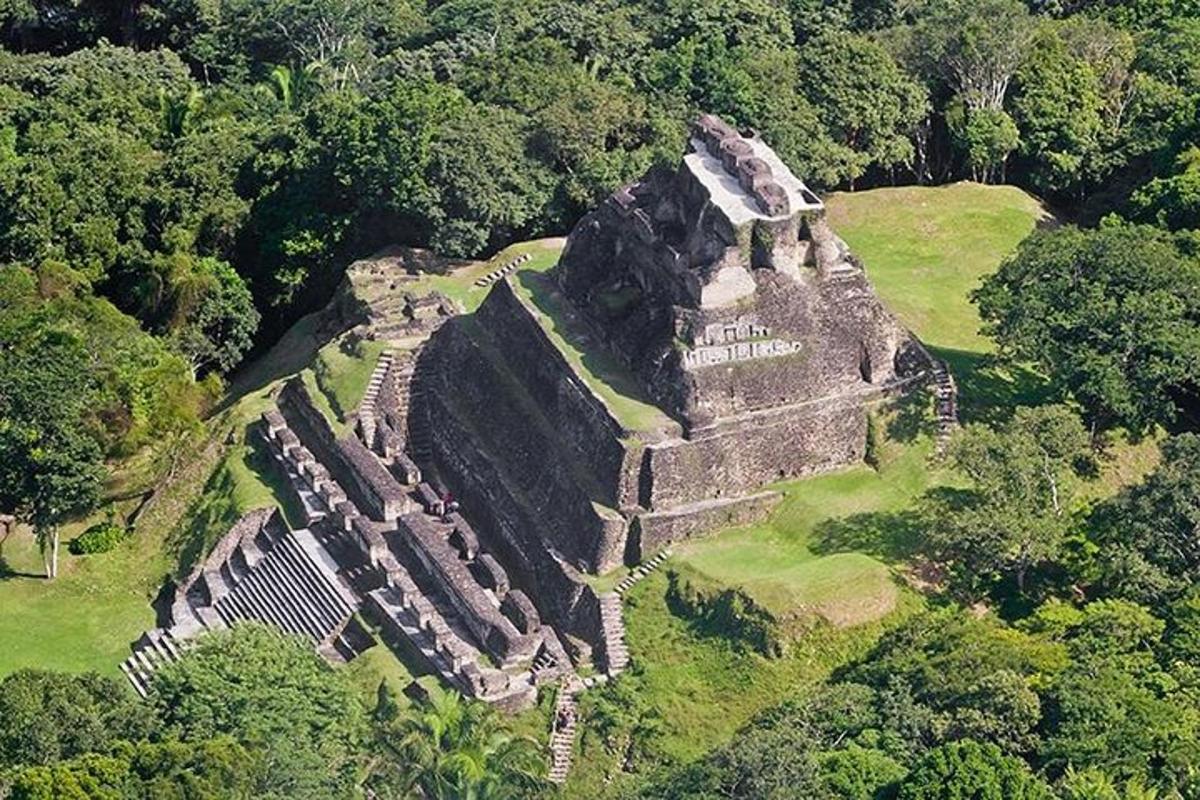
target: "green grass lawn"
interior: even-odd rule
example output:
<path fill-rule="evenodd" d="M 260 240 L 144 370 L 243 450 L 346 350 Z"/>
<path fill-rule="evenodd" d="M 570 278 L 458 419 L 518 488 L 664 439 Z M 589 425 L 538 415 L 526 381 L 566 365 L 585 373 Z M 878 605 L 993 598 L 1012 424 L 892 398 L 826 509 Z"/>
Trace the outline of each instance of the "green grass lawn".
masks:
<path fill-rule="evenodd" d="M 469 313 L 475 311 L 487 296 L 491 286 L 480 287 L 473 285 L 476 280 L 501 267 L 521 254 L 530 253 L 533 257 L 522 266 L 523 270 L 545 271 L 556 263 L 564 243 L 562 238 L 548 238 L 516 243 L 505 248 L 484 262 L 476 262 L 444 274 L 425 274 L 415 281 L 403 284 L 403 289 L 418 295 L 434 289 L 457 301 Z"/>
<path fill-rule="evenodd" d="M 647 398 L 639 383 L 624 365 L 604 347 L 590 339 L 588 331 L 582 322 L 575 319 L 565 300 L 543 273 L 551 264 L 539 269 L 532 265 L 519 271 L 513 282 L 514 289 L 534 312 L 539 323 L 550 339 L 592 391 L 603 400 L 621 425 L 630 432 L 660 432 L 678 427 L 665 413 Z"/>
<path fill-rule="evenodd" d="M 662 570 L 646 578 L 631 591 L 624 606 L 628 640 L 635 667 L 617 680 L 632 684 L 631 691 L 650 707 L 658 722 L 653 745 L 668 762 L 687 763 L 728 741 L 735 731 L 763 711 L 825 680 L 835 668 L 865 654 L 882 632 L 922 606 L 922 600 L 907 589 L 900 594 L 895 611 L 882 620 L 843 630 L 824 625 L 810 632 L 781 658 L 771 659 L 733 648 L 726 639 L 704 636 L 670 611 L 665 600 L 670 559 Z M 583 694 L 580 707 L 584 719 L 578 757 L 562 796 L 581 800 L 624 796 L 621 791 L 631 782 L 622 771 L 622 753 L 611 751 L 600 737 L 595 719 L 597 694 L 595 690 Z"/>
<path fill-rule="evenodd" d="M 129 654 L 129 644 L 154 623 L 154 614 L 150 604 L 173 565 L 158 542 L 139 537 L 128 541 L 109 553 L 75 557 L 66 552 L 66 541 L 87 527 L 83 522 L 64 528 L 59 577 L 51 581 L 42 578 L 42 561 L 29 530 L 21 529 L 10 535 L 0 546 L 3 570 L 0 574 L 0 676 L 25 667 L 74 671 L 95 670 L 111 676 L 119 675 L 118 663 Z"/>
<path fill-rule="evenodd" d="M 863 261 L 872 283 L 893 312 L 929 346 L 984 353 L 991 350 L 991 342 L 979 334 L 979 317 L 969 298 L 970 293 L 1047 215 L 1035 199 L 1015 187 L 963 183 L 937 187 L 882 188 L 865 192 L 835 194 L 826 199 L 830 225 Z"/>
<path fill-rule="evenodd" d="M 1045 386 L 1038 376 L 1026 369 L 1004 369 L 990 362 L 993 343 L 979 333 L 980 319 L 969 295 L 1038 224 L 1052 224 L 1052 218 L 1035 199 L 1015 187 L 983 185 L 965 182 L 945 186 L 886 188 L 857 193 L 838 193 L 827 198 L 828 217 L 832 226 L 864 262 L 868 276 L 889 308 L 930 347 L 934 354 L 948 362 L 960 386 L 960 413 L 965 421 L 994 419 L 1016 404 L 1037 402 L 1045 398 Z"/>

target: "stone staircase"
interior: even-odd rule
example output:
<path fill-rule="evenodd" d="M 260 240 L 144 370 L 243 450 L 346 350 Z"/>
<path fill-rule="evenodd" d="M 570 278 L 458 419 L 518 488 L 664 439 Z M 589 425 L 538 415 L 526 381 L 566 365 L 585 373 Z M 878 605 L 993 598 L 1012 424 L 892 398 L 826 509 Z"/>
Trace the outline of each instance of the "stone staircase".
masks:
<path fill-rule="evenodd" d="M 428 407 L 420 402 L 421 396 L 429 384 L 430 370 L 426 359 L 418 359 L 415 365 L 411 383 L 408 420 L 408 450 L 412 460 L 424 469 L 432 456 L 432 442 Z"/>
<path fill-rule="evenodd" d="M 529 253 L 523 253 L 499 268 L 476 280 L 474 284 L 477 287 L 486 287 L 500 280 L 515 270 L 521 265 L 529 261 L 533 256 Z"/>
<path fill-rule="evenodd" d="M 380 392 L 395 357 L 393 351 L 385 350 L 379 357 L 370 378 L 366 391 L 358 409 L 358 425 L 360 434 L 364 443 L 370 448 L 374 449 L 377 424 L 375 412 Z"/>
<path fill-rule="evenodd" d="M 630 660 L 626 643 L 620 595 L 609 593 L 599 597 L 601 616 L 602 630 L 605 652 L 605 670 L 609 676 L 616 676 L 626 668 Z"/>
<path fill-rule="evenodd" d="M 551 758 L 548 779 L 555 784 L 561 784 L 565 782 L 573 761 L 575 736 L 578 720 L 577 696 L 583 689 L 583 685 L 575 675 L 571 674 L 561 683 L 556 700 L 549 745 Z"/>
<path fill-rule="evenodd" d="M 938 360 L 934 360 L 932 370 L 935 394 L 937 431 L 936 436 L 936 448 L 939 455 L 944 454 L 954 431 L 958 426 L 959 422 L 957 400 L 958 393 L 956 383 L 945 362 Z"/>
<path fill-rule="evenodd" d="M 120 668 L 140 697 L 146 697 L 155 672 L 161 667 L 178 660 L 191 644 L 185 640 L 176 640 L 168 630 L 157 628 L 147 632 L 133 647 L 131 655 L 120 664 Z"/>
<path fill-rule="evenodd" d="M 623 596 L 639 581 L 658 568 L 671 554 L 670 548 L 666 548 L 658 553 L 649 560 L 639 565 L 620 581 L 615 588 L 615 593 L 619 596 Z"/>
<path fill-rule="evenodd" d="M 311 535 L 307 530 L 288 531 L 274 539 L 269 550 L 230 559 L 226 580 L 230 590 L 212 605 L 228 627 L 240 621 L 257 621 L 272 625 L 287 633 L 302 636 L 317 644 L 327 642 L 339 632 L 355 609 L 333 574 L 327 574 L 317 564 L 312 553 L 301 543 L 301 537 Z"/>

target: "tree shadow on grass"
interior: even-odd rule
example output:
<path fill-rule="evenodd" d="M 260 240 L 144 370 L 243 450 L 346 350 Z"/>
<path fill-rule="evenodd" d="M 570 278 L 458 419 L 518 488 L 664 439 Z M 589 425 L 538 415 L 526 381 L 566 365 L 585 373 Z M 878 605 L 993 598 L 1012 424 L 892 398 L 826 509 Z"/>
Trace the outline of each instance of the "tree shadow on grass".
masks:
<path fill-rule="evenodd" d="M 223 463 L 210 478 L 200 496 L 188 510 L 184 518 L 168 538 L 166 543 L 169 551 L 175 555 L 176 563 L 175 576 L 186 576 L 217 539 L 235 523 L 239 515 L 233 494 L 234 486 L 233 475 Z"/>
<path fill-rule="evenodd" d="M 937 425 L 932 394 L 926 389 L 906 393 L 891 404 L 892 415 L 888 420 L 886 426 L 887 439 L 901 443 L 910 443 L 922 436 L 933 437 L 937 431 Z"/>
<path fill-rule="evenodd" d="M 15 532 L 12 528 L 0 528 L 4 533 L 0 537 L 0 581 L 16 578 L 45 579 L 45 574 L 27 572 L 15 569 L 4 556 L 4 545 Z"/>
<path fill-rule="evenodd" d="M 1016 407 L 1044 405 L 1056 399 L 1052 388 L 1044 377 L 1026 366 L 1005 363 L 992 354 L 937 347 L 929 347 L 930 353 L 947 363 L 958 385 L 960 422 L 967 424 L 975 422 L 994 424 L 1008 419 Z"/>
<path fill-rule="evenodd" d="M 864 553 L 890 563 L 908 560 L 919 552 L 927 529 L 927 522 L 917 510 L 908 509 L 897 512 L 867 512 L 836 519 L 827 520 L 817 525 L 810 540 L 810 548 L 819 555 L 852 552 Z"/>

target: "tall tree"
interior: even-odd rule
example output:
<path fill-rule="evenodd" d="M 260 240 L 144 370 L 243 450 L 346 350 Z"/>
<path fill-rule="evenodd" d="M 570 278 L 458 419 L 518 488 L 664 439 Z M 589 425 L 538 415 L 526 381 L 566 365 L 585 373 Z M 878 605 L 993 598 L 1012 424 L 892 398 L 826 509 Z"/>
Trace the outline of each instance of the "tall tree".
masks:
<path fill-rule="evenodd" d="M 512 734 L 504 728 L 495 710 L 482 703 L 464 700 L 455 692 L 444 692 L 406 714 L 385 721 L 377 737 L 382 759 L 372 780 L 382 785 L 401 786 L 419 790 L 421 796 L 433 800 L 455 800 L 468 797 L 483 800 L 515 800 L 531 796 L 544 786 L 542 775 L 544 760 L 537 745 L 532 740 Z"/>
<path fill-rule="evenodd" d="M 1064 396 L 1071 395 L 1081 406 L 1094 430 L 1120 424 L 1140 433 L 1176 418 L 1176 396 L 1193 390 L 1200 373 L 1200 262 L 1183 254 L 1169 235 L 1148 226 L 1117 225 L 1089 231 L 1070 226 L 1034 234 L 973 294 L 985 322 L 984 331 L 996 338 L 1003 355 L 1037 365 Z"/>
<path fill-rule="evenodd" d="M 102 450 L 93 432 L 85 429 L 86 414 L 98 398 L 97 384 L 89 369 L 89 355 L 84 343 L 67 330 L 42 328 L 32 319 L 24 329 L 0 328 L 0 509 L 5 509 L 32 526 L 45 562 L 46 577 L 57 576 L 60 526 L 66 520 L 91 511 L 99 501 L 103 472 Z M 0 280 L 4 280 L 4 268 L 0 268 Z"/>
<path fill-rule="evenodd" d="M 1087 455 L 1089 437 L 1076 415 L 1062 406 L 1018 409 L 1011 420 L 998 429 L 979 424 L 968 426 L 957 435 L 951 445 L 952 463 L 971 483 L 964 491 L 933 491 L 928 497 L 928 543 L 932 556 L 952 566 L 961 589 L 983 589 L 996 577 L 1014 577 L 1018 590 L 1024 592 L 1031 569 L 1056 561 L 1072 524 L 1071 480 L 1077 463 Z"/>

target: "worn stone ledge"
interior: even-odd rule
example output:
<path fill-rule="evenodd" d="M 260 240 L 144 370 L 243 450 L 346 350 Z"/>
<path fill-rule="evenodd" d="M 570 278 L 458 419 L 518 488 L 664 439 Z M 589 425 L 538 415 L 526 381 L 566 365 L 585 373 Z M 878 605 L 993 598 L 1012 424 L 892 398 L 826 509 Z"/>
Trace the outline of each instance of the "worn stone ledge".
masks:
<path fill-rule="evenodd" d="M 626 561 L 631 564 L 639 563 L 670 544 L 698 537 L 719 529 L 747 525 L 765 519 L 783 496 L 778 491 L 765 491 L 739 497 L 721 498 L 699 501 L 660 512 L 648 512 L 637 516 L 632 524 Z"/>

